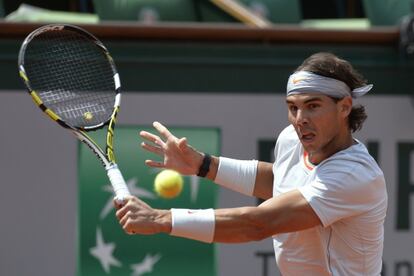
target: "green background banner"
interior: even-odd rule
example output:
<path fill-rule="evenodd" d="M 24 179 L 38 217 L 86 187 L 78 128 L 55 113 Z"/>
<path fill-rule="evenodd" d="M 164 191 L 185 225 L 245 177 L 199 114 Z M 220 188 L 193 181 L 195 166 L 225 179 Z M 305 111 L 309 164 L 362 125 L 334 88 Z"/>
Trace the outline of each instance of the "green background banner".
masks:
<path fill-rule="evenodd" d="M 78 166 L 79 187 L 78 218 L 78 256 L 77 275 L 91 276 L 96 275 L 178 275 L 182 276 L 191 275 L 216 275 L 216 252 L 214 245 L 184 239 L 161 234 L 152 236 L 130 235 L 125 234 L 115 218 L 112 202 L 113 195 L 105 171 L 98 160 L 85 145 L 79 143 Z M 173 199 L 161 199 L 155 193 L 153 187 L 153 181 L 159 170 L 145 166 L 144 159 L 159 159 L 159 157 L 141 150 L 140 145 L 141 140 L 138 134 L 140 130 L 155 131 L 151 128 L 138 126 L 116 126 L 114 144 L 117 162 L 132 193 L 142 199 L 154 208 L 189 208 L 194 209 L 215 207 L 217 188 L 207 180 L 196 177 L 184 176 L 184 188 L 180 196 Z M 220 151 L 220 131 L 216 128 L 170 128 L 177 137 L 187 137 L 190 144 L 203 151 L 218 155 Z M 105 140 L 105 130 L 90 134 L 102 146 Z"/>

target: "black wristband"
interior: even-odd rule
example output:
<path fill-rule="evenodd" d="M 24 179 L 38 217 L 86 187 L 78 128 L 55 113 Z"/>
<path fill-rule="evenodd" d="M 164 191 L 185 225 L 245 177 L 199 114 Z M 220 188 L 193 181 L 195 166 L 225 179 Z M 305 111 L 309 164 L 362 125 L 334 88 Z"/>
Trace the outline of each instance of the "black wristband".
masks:
<path fill-rule="evenodd" d="M 203 161 L 199 169 L 197 176 L 201 177 L 205 177 L 209 171 L 211 160 L 211 156 L 209 154 L 205 153 L 204 156 Z"/>

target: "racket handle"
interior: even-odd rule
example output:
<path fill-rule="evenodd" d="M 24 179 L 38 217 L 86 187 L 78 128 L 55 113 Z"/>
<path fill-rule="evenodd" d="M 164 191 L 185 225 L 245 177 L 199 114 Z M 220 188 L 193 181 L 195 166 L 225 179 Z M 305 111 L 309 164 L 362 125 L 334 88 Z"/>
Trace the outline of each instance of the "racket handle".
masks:
<path fill-rule="evenodd" d="M 121 173 L 116 164 L 110 164 L 110 165 L 106 167 L 108 177 L 112 185 L 115 195 L 115 199 L 118 204 L 123 204 L 124 200 L 126 197 L 131 195 L 124 179 Z"/>

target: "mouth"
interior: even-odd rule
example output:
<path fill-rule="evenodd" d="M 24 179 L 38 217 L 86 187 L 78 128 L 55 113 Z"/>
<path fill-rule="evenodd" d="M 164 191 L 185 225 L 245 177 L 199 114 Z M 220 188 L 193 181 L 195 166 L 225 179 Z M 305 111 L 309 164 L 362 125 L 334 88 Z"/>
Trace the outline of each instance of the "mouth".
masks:
<path fill-rule="evenodd" d="M 306 144 L 310 143 L 314 141 L 316 135 L 314 133 L 310 132 L 301 132 L 299 136 L 301 141 Z"/>

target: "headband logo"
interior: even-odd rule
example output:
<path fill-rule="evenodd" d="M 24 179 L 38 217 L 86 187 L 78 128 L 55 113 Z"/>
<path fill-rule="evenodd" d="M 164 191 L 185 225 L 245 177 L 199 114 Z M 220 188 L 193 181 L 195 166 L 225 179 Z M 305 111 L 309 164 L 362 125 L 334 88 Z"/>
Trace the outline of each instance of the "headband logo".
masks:
<path fill-rule="evenodd" d="M 297 78 L 293 78 L 292 81 L 294 85 L 295 85 L 300 82 L 307 79 L 308 78 L 300 77 L 295 77 Z"/>

